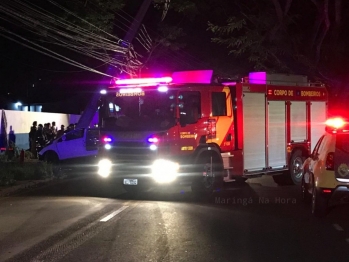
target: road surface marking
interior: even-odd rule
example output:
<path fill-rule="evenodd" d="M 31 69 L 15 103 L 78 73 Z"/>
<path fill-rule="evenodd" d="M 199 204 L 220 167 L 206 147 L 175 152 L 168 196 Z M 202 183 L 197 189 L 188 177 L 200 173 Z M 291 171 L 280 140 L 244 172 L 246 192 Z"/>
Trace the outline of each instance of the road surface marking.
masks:
<path fill-rule="evenodd" d="M 339 231 L 343 231 L 343 228 L 337 224 L 333 224 L 334 228 Z"/>
<path fill-rule="evenodd" d="M 112 213 L 100 220 L 100 222 L 105 222 L 109 220 L 115 216 L 116 215 L 120 213 L 127 208 L 128 208 L 128 206 L 124 206 L 120 208 L 119 209 Z"/>

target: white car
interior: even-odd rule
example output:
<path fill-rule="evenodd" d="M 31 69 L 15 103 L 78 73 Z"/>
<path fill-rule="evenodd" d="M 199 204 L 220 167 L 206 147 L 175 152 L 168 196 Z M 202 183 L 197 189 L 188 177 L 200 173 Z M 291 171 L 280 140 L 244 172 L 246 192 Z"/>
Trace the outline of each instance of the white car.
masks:
<path fill-rule="evenodd" d="M 62 162 L 70 160 L 82 160 L 86 158 L 96 157 L 98 151 L 99 137 L 99 129 L 81 128 L 82 129 L 77 129 L 67 132 L 63 136 L 52 141 L 42 149 L 39 153 L 39 159 L 42 160 L 55 163 L 58 162 Z"/>
<path fill-rule="evenodd" d="M 349 123 L 340 118 L 335 118 L 327 121 L 326 133 L 319 139 L 310 157 L 305 161 L 303 166 L 302 189 L 302 197 L 304 201 L 311 203 L 311 210 L 314 215 L 319 217 L 324 216 L 328 213 L 330 207 L 345 202 L 349 202 Z"/>

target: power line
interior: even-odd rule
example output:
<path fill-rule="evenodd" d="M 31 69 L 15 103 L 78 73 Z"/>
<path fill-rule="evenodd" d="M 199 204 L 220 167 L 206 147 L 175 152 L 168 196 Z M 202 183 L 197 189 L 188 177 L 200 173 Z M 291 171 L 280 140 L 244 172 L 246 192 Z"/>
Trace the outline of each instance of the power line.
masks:
<path fill-rule="evenodd" d="M 53 1 L 49 1 L 54 6 L 73 16 L 96 30 L 99 34 L 92 32 L 62 19 L 56 15 L 49 12 L 31 3 L 15 0 L 10 1 L 2 0 L 0 7 L 0 19 L 4 20 L 33 34 L 43 38 L 46 40 L 36 40 L 45 43 L 53 44 L 92 58 L 99 60 L 114 67 L 122 68 L 123 71 L 130 73 L 142 64 L 136 59 L 137 55 L 132 49 L 121 47 L 122 40 L 96 27 L 85 20 L 77 16 L 67 9 L 59 5 Z M 59 60 L 65 62 L 69 61 L 69 64 L 97 73 L 95 70 L 65 57 L 61 55 Z M 45 54 L 50 50 L 43 51 L 45 48 L 23 37 L 24 42 L 30 42 L 31 46 L 24 44 L 27 47 Z M 18 34 L 2 28 L 3 36 L 13 41 L 18 42 L 13 36 L 20 38 Z M 111 54 L 118 53 L 120 58 L 125 57 L 128 59 L 132 59 L 133 63 L 131 67 L 123 62 L 124 59 L 115 60 Z M 52 57 L 56 58 L 59 56 L 56 52 Z M 100 74 L 105 74 L 101 72 L 97 72 Z"/>

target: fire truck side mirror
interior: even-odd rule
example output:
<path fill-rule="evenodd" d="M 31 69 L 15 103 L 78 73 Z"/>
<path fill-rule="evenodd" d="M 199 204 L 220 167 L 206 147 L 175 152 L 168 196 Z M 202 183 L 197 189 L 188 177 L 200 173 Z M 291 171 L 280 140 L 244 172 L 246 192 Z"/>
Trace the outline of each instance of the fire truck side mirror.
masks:
<path fill-rule="evenodd" d="M 180 112 L 180 115 L 179 122 L 182 127 L 186 126 L 187 122 L 186 124 L 186 119 L 185 112 Z"/>

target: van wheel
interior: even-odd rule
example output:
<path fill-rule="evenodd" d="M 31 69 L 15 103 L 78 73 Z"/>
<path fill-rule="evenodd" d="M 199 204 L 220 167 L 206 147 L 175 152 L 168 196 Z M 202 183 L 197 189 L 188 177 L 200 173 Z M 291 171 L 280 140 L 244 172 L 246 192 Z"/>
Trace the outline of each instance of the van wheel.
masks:
<path fill-rule="evenodd" d="M 65 175 L 59 163 L 59 159 L 56 153 L 51 151 L 49 151 L 45 153 L 43 158 L 45 162 L 52 164 L 52 169 L 53 175 L 57 177 Z"/>
<path fill-rule="evenodd" d="M 292 155 L 290 162 L 290 169 L 289 167 L 290 174 L 293 184 L 298 185 L 300 185 L 302 181 L 302 177 L 303 175 L 302 170 L 302 166 L 305 160 L 305 158 L 303 155 L 301 150 L 296 150 Z"/>
<path fill-rule="evenodd" d="M 49 151 L 45 153 L 44 156 L 44 161 L 48 163 L 58 163 L 58 159 L 59 161 L 57 154 L 51 151 Z"/>
<path fill-rule="evenodd" d="M 196 166 L 198 176 L 193 180 L 191 188 L 193 193 L 201 193 L 210 194 L 217 190 L 221 190 L 223 183 L 223 175 L 224 167 L 222 161 L 220 161 L 219 157 L 214 154 L 206 154 L 199 158 L 197 165 Z"/>

